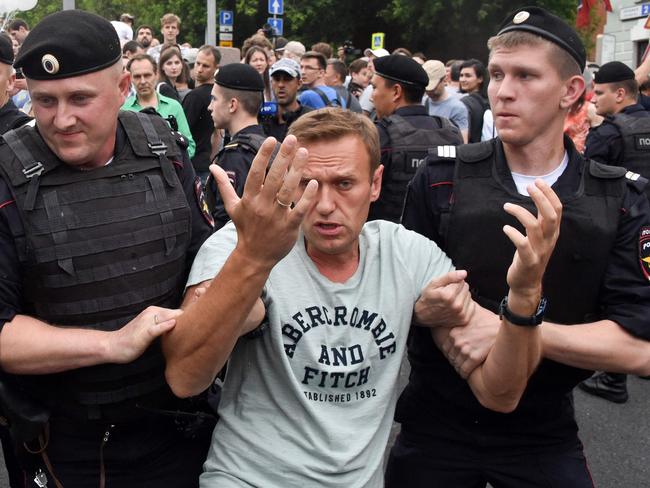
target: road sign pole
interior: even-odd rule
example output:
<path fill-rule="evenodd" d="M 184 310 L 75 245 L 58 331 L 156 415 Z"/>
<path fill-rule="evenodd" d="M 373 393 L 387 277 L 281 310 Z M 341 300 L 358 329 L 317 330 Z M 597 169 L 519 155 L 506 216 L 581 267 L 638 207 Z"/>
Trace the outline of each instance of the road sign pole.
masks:
<path fill-rule="evenodd" d="M 207 20 L 205 36 L 205 44 L 216 46 L 216 17 L 217 13 L 216 8 L 216 0 L 207 0 L 206 3 L 207 16 Z"/>

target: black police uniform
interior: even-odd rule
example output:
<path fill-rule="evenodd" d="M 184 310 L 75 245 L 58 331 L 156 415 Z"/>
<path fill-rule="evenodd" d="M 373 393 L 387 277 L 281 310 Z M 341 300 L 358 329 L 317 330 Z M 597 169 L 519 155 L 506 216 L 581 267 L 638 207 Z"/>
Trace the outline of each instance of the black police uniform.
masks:
<path fill-rule="evenodd" d="M 261 125 L 252 125 L 242 129 L 232 137 L 230 142 L 217 155 L 217 164 L 225 170 L 238 196 L 242 195 L 246 179 L 254 158 L 266 137 Z M 209 205 L 217 230 L 224 226 L 230 219 L 226 211 L 214 179 L 210 178 L 206 189 Z"/>
<path fill-rule="evenodd" d="M 17 108 L 10 98 L 0 109 L 0 134 L 3 134 L 9 130 L 25 125 L 33 119 Z"/>
<path fill-rule="evenodd" d="M 211 163 L 212 147 L 211 138 L 214 132 L 214 124 L 210 112 L 207 110 L 211 100 L 212 83 L 207 83 L 199 86 L 188 93 L 182 101 L 182 106 L 185 113 L 192 136 L 196 144 L 196 149 L 194 157 L 192 159 L 192 163 L 196 172 L 201 178 L 204 184 L 209 172 L 209 166 Z"/>
<path fill-rule="evenodd" d="M 264 134 L 268 137 L 274 137 L 277 141 L 282 142 L 286 136 L 290 125 L 301 116 L 315 109 L 314 108 L 299 103 L 299 108 L 294 111 L 285 111 L 283 115 L 284 122 L 279 122 L 279 112 L 271 116 L 260 116 L 259 121 L 263 129 Z"/>
<path fill-rule="evenodd" d="M 623 166 L 629 170 L 640 174 L 646 178 L 650 178 L 650 114 L 641 104 L 634 104 L 624 108 L 620 113 L 606 117 L 601 125 L 590 130 L 586 140 L 585 151 L 585 156 L 609 165 Z M 646 193 L 650 198 L 650 188 L 646 187 Z"/>
<path fill-rule="evenodd" d="M 25 126 L 3 135 L 0 146 L 0 325 L 22 314 L 55 326 L 92 329 L 110 332 L 121 329 L 150 304 L 174 309 L 180 306 L 184 286 L 193 257 L 212 230 L 200 187 L 178 134 L 173 134 L 161 118 L 135 112 L 115 113 L 117 129 L 113 157 L 105 166 L 83 171 L 59 159 L 47 145 L 37 128 Z M 55 475 L 66 488 L 108 483 L 112 486 L 155 486 L 184 487 L 196 484 L 209 441 L 209 432 L 186 438 L 187 417 L 174 412 L 194 409 L 174 397 L 164 378 L 165 364 L 159 341 L 154 341 L 140 357 L 127 364 L 101 364 L 49 374 L 3 376 L 3 386 L 15 392 L 19 390 L 50 412 L 49 422 L 36 446 L 29 445 L 36 455 L 24 455 L 27 479 L 46 477 L 53 486 Z M 26 78 L 52 81 L 93 73 L 121 65 L 121 47 L 114 29 L 104 18 L 78 10 L 66 10 L 46 17 L 31 31 L 14 65 L 23 68 Z M 17 421 L 9 424 L 20 435 Z"/>
<path fill-rule="evenodd" d="M 510 414 L 496 413 L 481 406 L 468 386 L 434 344 L 428 329 L 413 327 L 409 338 L 408 353 L 412 369 L 407 387 L 399 399 L 395 417 L 403 429 L 393 449 L 387 471 L 387 487 L 408 486 L 413 488 L 434 486 L 479 487 L 488 482 L 498 487 L 593 487 L 576 430 L 571 389 L 592 373 L 545 359 L 531 379 L 518 407 Z M 572 324 L 609 318 L 637 337 L 650 339 L 650 291 L 647 268 L 640 260 L 638 245 L 650 229 L 650 207 L 643 193 L 644 179 L 625 179 L 626 170 L 584 160 L 567 137 L 568 167 L 552 187 L 564 205 L 559 241 L 546 271 L 543 290 L 548 298 L 546 317 L 549 322 Z M 518 194 L 499 139 L 458 148 L 458 158 L 430 156 L 410 184 L 402 221 L 405 226 L 435 240 L 459 268 L 470 270 L 467 279 L 475 301 L 496 312 L 498 301 L 507 293 L 506 274 L 514 248 L 502 231 L 503 224 L 522 227 L 502 210 L 507 200 L 534 209 L 531 199 Z M 453 147 L 445 155 L 455 156 Z"/>
<path fill-rule="evenodd" d="M 0 320 L 2 325 L 19 314 L 31 315 L 52 324 L 108 330 L 118 329 L 150 304 L 178 308 L 192 259 L 212 230 L 202 205 L 201 187 L 185 152 L 180 149 L 161 119 L 125 111 L 120 117 L 113 162 L 103 168 L 82 172 L 66 166 L 44 145 L 36 130 L 28 126 L 5 137 L 14 138 L 43 166 L 43 173 L 20 182 L 21 170 L 17 172 L 18 158 L 8 143 L 0 144 L 0 157 L 3 178 L 0 183 L 0 297 Z M 153 345 L 137 360 L 127 365 L 103 365 L 39 377 L 15 376 L 12 381 L 51 411 L 47 452 L 57 476 L 65 486 L 85 486 L 99 475 L 101 454 L 106 465 L 107 480 L 117 486 L 144 486 L 153 479 L 164 480 L 166 486 L 187 486 L 196 481 L 201 469 L 201 457 L 206 453 L 208 438 L 186 439 L 176 427 L 177 418 L 160 415 L 160 410 L 188 409 L 173 396 L 164 379 L 164 363 L 158 342 Z M 167 156 L 152 154 L 146 132 L 137 129 L 138 117 L 150 118 L 161 143 L 167 145 Z"/>
<path fill-rule="evenodd" d="M 368 220 L 382 219 L 399 222 L 408 181 L 414 176 L 419 165 L 423 162 L 429 148 L 435 147 L 440 144 L 462 144 L 462 137 L 459 130 L 446 119 L 430 116 L 425 107 L 418 105 L 410 105 L 398 108 L 391 116 L 382 119 L 376 123 L 380 138 L 381 154 L 381 163 L 384 167 L 381 193 L 379 199 L 371 204 Z"/>

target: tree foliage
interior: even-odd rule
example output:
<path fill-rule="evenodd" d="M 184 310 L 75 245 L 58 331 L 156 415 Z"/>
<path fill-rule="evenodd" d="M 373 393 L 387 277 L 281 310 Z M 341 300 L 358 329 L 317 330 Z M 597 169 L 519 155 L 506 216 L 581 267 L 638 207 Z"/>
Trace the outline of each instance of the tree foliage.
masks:
<path fill-rule="evenodd" d="M 490 2 L 479 0 L 284 0 L 285 13 L 284 20 L 285 37 L 302 41 L 308 47 L 315 42 L 324 41 L 339 45 L 350 39 L 358 48 L 368 47 L 372 32 L 386 32 L 386 49 L 403 46 L 415 51 L 422 51 L 428 56 L 443 59 L 476 57 L 486 59 L 486 40 L 495 33 L 507 13 L 521 6 L 521 0 L 494 0 Z M 136 25 L 149 24 L 158 32 L 162 15 L 174 11 L 182 20 L 180 40 L 196 46 L 202 44 L 205 37 L 207 8 L 205 0 L 179 0 L 149 1 L 133 0 L 117 2 L 109 0 L 77 0 L 76 7 L 97 13 L 111 20 L 119 18 L 120 13 L 128 12 L 136 16 Z M 265 23 L 267 18 L 267 0 L 217 0 L 217 9 L 234 10 L 234 30 L 235 44 L 239 45 Z M 576 0 L 543 0 L 525 2 L 529 4 L 545 6 L 573 24 L 576 8 Z M 32 25 L 48 14 L 61 8 L 61 1 L 40 1 L 36 8 L 21 15 Z"/>

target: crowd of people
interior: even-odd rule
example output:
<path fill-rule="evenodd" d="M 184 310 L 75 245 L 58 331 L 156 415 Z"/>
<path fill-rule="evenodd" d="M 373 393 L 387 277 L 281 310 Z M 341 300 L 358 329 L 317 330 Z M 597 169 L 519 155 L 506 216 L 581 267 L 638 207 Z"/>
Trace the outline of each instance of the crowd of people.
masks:
<path fill-rule="evenodd" d="M 353 48 L 267 37 L 261 30 L 246 40 L 235 62 L 224 62 L 230 52 L 210 45 L 180 45 L 181 19 L 171 12 L 161 17 L 160 34 L 126 14 L 113 22 L 77 9 L 51 14 L 32 28 L 17 18 L 0 37 L 0 434 L 12 487 L 332 487 L 593 488 L 575 420 L 572 393 L 575 386 L 614 402 L 627 401 L 626 374 L 650 375 L 650 189 L 650 99 L 638 92 L 650 74 L 650 59 L 634 71 L 619 61 L 605 64 L 594 74 L 586 68 L 586 51 L 575 31 L 560 18 L 539 7 L 524 7 L 508 15 L 488 43 L 488 60 L 435 60 L 406 49 L 367 49 L 355 57 Z M 396 387 L 404 355 L 412 366 L 408 384 L 401 394 Z M 402 428 L 385 466 L 383 458 L 394 419 Z"/>

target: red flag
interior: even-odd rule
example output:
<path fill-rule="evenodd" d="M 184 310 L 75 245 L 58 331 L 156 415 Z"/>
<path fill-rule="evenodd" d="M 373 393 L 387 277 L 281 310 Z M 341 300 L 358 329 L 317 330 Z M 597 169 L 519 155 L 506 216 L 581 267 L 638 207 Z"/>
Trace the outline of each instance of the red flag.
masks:
<path fill-rule="evenodd" d="M 576 27 L 580 28 L 587 27 L 590 21 L 590 13 L 593 7 L 599 7 L 600 0 L 579 0 L 578 5 L 578 12 L 576 18 Z M 604 10 L 611 12 L 613 11 L 612 6 L 610 0 L 602 0 L 601 9 L 604 5 Z"/>

